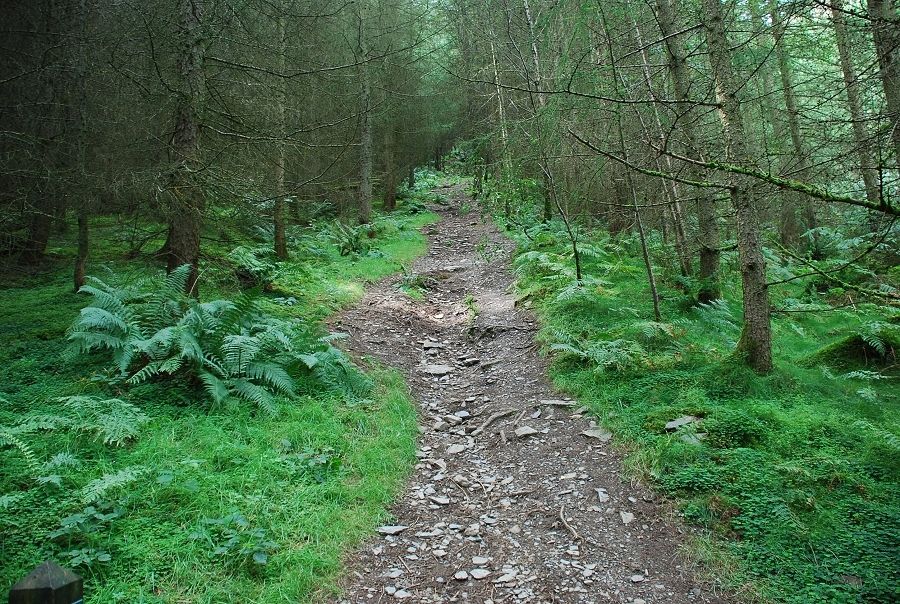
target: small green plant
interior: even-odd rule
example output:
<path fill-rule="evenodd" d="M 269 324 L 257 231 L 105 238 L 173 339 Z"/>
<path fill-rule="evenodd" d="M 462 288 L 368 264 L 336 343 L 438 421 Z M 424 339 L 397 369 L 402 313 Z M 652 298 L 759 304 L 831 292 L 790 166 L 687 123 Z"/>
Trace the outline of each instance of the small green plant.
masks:
<path fill-rule="evenodd" d="M 474 321 L 477 317 L 479 313 L 479 310 L 477 305 L 477 301 L 472 294 L 467 294 L 464 299 L 464 303 L 468 310 L 470 322 Z"/>
<path fill-rule="evenodd" d="M 398 282 L 397 286 L 409 295 L 416 298 L 421 298 L 428 285 L 427 279 L 423 276 L 413 272 L 405 265 L 400 265 L 401 272 L 401 276 Z"/>
<path fill-rule="evenodd" d="M 102 550 L 98 550 L 94 548 L 84 548 L 67 551 L 62 554 L 66 559 L 66 564 L 74 568 L 91 568 L 97 563 L 106 563 L 112 561 L 112 556 L 107 552 Z"/>
<path fill-rule="evenodd" d="M 290 472 L 303 478 L 307 478 L 318 484 L 324 483 L 332 476 L 340 472 L 342 465 L 341 457 L 332 447 L 325 447 L 317 449 L 307 447 L 301 451 L 295 451 L 290 441 L 282 441 L 281 446 L 282 452 L 281 461 Z"/>
<path fill-rule="evenodd" d="M 241 513 L 236 511 L 221 518 L 204 518 L 201 526 L 190 535 L 191 539 L 202 541 L 209 545 L 211 557 L 223 560 L 226 564 L 234 566 L 262 566 L 268 563 L 269 557 L 278 548 L 277 543 L 270 539 L 265 529 L 253 527 Z"/>
<path fill-rule="evenodd" d="M 60 522 L 59 527 L 48 534 L 51 539 L 59 539 L 65 537 L 71 542 L 87 535 L 97 533 L 108 528 L 109 523 L 125 514 L 120 504 L 107 501 L 100 501 L 95 504 L 87 506 L 81 511 L 63 518 Z"/>

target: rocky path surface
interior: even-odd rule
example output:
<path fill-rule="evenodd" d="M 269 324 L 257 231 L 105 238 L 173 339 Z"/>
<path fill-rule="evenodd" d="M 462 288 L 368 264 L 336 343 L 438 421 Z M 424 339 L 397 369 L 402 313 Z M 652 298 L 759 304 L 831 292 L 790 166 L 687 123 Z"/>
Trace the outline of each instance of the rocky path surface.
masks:
<path fill-rule="evenodd" d="M 404 372 L 419 406 L 418 461 L 407 488 L 393 508 L 394 524 L 384 527 L 348 559 L 343 603 L 377 602 L 578 603 L 665 603 L 729 601 L 696 578 L 678 551 L 685 532 L 664 503 L 623 475 L 621 456 L 613 449 L 609 434 L 596 426 L 577 404 L 554 393 L 546 378 L 546 361 L 538 354 L 533 338 L 538 327 L 532 314 L 514 305 L 509 258 L 514 246 L 475 214 L 459 212 L 467 193 L 459 186 L 439 190 L 449 199 L 440 223 L 426 228 L 431 250 L 412 267 L 427 285 L 423 300 L 413 299 L 397 287 L 397 277 L 374 286 L 357 306 L 339 316 L 331 327 L 351 334 L 349 349 L 354 356 L 369 355 Z"/>

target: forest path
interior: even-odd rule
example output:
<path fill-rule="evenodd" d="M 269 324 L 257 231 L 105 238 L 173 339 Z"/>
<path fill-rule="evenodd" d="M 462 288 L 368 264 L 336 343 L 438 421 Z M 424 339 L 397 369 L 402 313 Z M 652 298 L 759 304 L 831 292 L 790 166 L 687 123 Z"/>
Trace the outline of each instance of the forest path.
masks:
<path fill-rule="evenodd" d="M 547 381 L 546 360 L 537 353 L 534 337 L 538 325 L 531 313 L 514 305 L 510 259 L 514 246 L 488 222 L 459 210 L 469 199 L 462 185 L 438 190 L 450 200 L 448 206 L 436 208 L 443 220 L 425 229 L 430 241 L 429 253 L 414 264 L 414 273 L 428 280 L 423 300 L 415 300 L 399 289 L 397 276 L 373 286 L 358 305 L 338 316 L 331 326 L 352 336 L 348 347 L 355 357 L 369 355 L 403 372 L 419 405 L 420 435 L 415 469 L 404 492 L 392 508 L 397 527 L 386 527 L 349 557 L 341 603 L 408 601 L 413 602 L 645 603 L 716 602 L 728 601 L 696 581 L 678 550 L 685 533 L 666 504 L 624 476 L 621 456 L 574 402 L 560 399 Z M 472 320 L 472 301 L 479 314 Z"/>

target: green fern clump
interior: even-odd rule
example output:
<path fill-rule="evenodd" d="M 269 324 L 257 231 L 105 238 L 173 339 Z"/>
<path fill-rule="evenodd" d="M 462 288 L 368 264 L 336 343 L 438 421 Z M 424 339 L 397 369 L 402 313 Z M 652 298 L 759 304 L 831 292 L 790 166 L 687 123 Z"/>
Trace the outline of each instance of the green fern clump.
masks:
<path fill-rule="evenodd" d="M 294 382 L 289 371 L 304 362 L 304 356 L 295 348 L 296 330 L 294 324 L 262 314 L 253 298 L 244 295 L 236 301 L 220 300 L 202 303 L 182 293 L 191 267 L 183 266 L 166 276 L 153 292 L 139 292 L 113 287 L 95 279 L 80 291 L 93 295 L 93 303 L 83 309 L 69 331 L 69 339 L 76 353 L 81 355 L 99 351 L 110 355 L 120 374 L 131 385 L 157 378 L 174 378 L 201 385 L 214 405 L 235 399 L 251 402 L 269 412 L 275 412 L 275 395 L 293 396 Z"/>
<path fill-rule="evenodd" d="M 570 354 L 594 364 L 596 372 L 635 370 L 648 364 L 648 352 L 637 342 L 624 339 L 616 339 L 614 340 L 593 342 L 584 348 L 580 348 L 569 344 L 559 343 L 551 345 L 551 350 Z"/>
<path fill-rule="evenodd" d="M 364 255 L 370 250 L 371 246 L 369 240 L 373 228 L 369 225 L 365 225 L 351 226 L 336 220 L 332 225 L 328 233 L 329 238 L 335 243 L 341 256 L 353 256 Z"/>
<path fill-rule="evenodd" d="M 347 334 L 331 334 L 320 339 L 319 343 L 324 346 L 323 350 L 301 355 L 303 362 L 317 380 L 317 385 L 338 393 L 350 401 L 366 399 L 370 394 L 374 386 L 371 379 L 355 367 L 341 350 L 332 345 L 335 340 L 345 338 Z"/>
<path fill-rule="evenodd" d="M 242 246 L 235 247 L 228 255 L 228 260 L 234 267 L 234 274 L 241 286 L 247 288 L 259 288 L 266 291 L 271 289 L 274 281 L 285 272 L 285 267 L 274 258 L 274 254 L 270 246 Z"/>

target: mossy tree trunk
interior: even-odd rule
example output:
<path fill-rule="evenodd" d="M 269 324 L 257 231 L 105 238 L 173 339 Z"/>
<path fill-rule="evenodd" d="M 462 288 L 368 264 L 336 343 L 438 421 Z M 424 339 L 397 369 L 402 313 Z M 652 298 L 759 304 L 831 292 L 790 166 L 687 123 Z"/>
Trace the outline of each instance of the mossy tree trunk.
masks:
<path fill-rule="evenodd" d="M 167 270 L 170 272 L 187 263 L 192 267 L 186 286 L 187 292 L 198 296 L 197 282 L 201 232 L 205 210 L 205 194 L 197 172 L 200 165 L 201 116 L 205 85 L 202 26 L 204 5 L 202 0 L 180 0 L 181 47 L 178 61 L 181 84 L 175 114 L 175 126 L 171 148 L 175 164 L 170 183 L 171 200 L 169 210 L 169 228 L 167 244 Z"/>
<path fill-rule="evenodd" d="M 763 255 L 760 227 L 754 199 L 746 176 L 732 173 L 730 177 L 731 200 L 735 210 L 738 251 L 743 290 L 744 323 L 736 354 L 757 372 L 766 373 L 772 370 L 772 342 L 765 259 Z M 711 68 L 715 85 L 728 161 L 739 165 L 750 165 L 741 105 L 737 95 L 739 86 L 732 69 L 732 52 L 726 34 L 721 0 L 703 0 L 702 6 L 705 17 L 704 26 Z"/>

